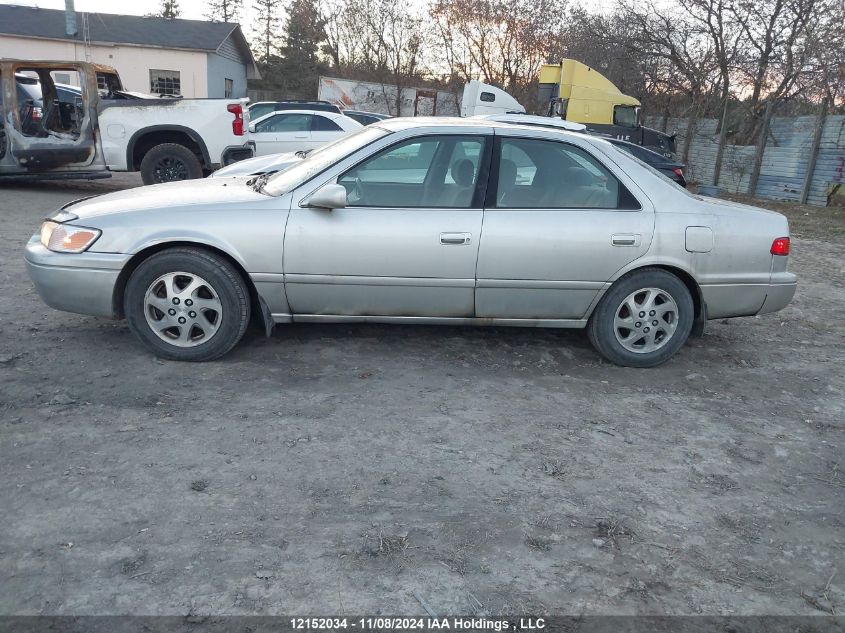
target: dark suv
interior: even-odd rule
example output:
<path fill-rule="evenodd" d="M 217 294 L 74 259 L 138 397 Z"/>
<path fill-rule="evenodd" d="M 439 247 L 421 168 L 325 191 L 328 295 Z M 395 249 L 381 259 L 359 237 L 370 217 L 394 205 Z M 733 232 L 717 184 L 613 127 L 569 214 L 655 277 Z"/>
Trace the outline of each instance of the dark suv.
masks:
<path fill-rule="evenodd" d="M 324 111 L 338 113 L 342 113 L 339 107 L 329 102 L 325 101 L 291 100 L 273 102 L 269 101 L 263 102 L 257 102 L 248 106 L 251 120 L 255 120 L 273 111 L 292 110 L 309 110 Z"/>

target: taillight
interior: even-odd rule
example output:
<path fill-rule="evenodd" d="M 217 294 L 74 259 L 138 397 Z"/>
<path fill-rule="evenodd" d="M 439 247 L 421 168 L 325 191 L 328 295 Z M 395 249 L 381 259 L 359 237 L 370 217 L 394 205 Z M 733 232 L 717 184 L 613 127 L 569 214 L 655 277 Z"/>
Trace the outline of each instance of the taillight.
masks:
<path fill-rule="evenodd" d="M 681 168 L 675 168 L 672 170 L 677 176 L 682 177 L 683 177 L 683 172 Z"/>
<path fill-rule="evenodd" d="M 32 120 L 36 121 L 40 121 L 42 117 L 42 108 L 36 106 L 32 108 Z"/>
<path fill-rule="evenodd" d="M 775 239 L 772 244 L 770 251 L 772 255 L 785 256 L 789 255 L 790 249 L 790 237 L 781 237 Z"/>
<path fill-rule="evenodd" d="M 244 136 L 244 129 L 243 108 L 241 104 L 229 104 L 226 109 L 236 117 L 232 122 L 232 130 L 234 135 L 239 136 Z"/>

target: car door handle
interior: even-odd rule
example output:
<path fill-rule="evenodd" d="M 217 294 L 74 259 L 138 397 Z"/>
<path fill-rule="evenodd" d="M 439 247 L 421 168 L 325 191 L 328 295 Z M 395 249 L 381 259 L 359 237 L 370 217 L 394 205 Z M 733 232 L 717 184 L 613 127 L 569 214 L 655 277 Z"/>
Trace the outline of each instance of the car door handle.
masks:
<path fill-rule="evenodd" d="M 640 245 L 640 234 L 615 234 L 611 236 L 612 245 L 622 247 L 635 247 Z"/>
<path fill-rule="evenodd" d="M 295 135 L 294 138 L 299 139 L 307 139 L 309 135 L 305 134 L 303 135 Z"/>
<path fill-rule="evenodd" d="M 440 233 L 440 243 L 443 245 L 463 245 L 471 243 L 471 233 Z"/>

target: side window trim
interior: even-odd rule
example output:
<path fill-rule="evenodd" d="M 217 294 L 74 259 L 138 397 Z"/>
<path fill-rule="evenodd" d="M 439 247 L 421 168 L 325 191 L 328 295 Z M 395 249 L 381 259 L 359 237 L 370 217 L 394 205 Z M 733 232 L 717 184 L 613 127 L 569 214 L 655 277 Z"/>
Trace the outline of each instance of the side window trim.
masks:
<path fill-rule="evenodd" d="M 489 173 L 489 181 L 483 207 L 491 209 L 523 210 L 541 210 L 546 209 L 562 211 L 589 211 L 593 212 L 612 211 L 639 212 L 644 209 L 643 205 L 626 184 L 601 160 L 592 152 L 575 144 L 545 137 L 525 136 L 505 136 L 497 134 L 494 139 L 492 161 Z M 498 183 L 502 151 L 502 141 L 511 139 L 523 140 L 533 140 L 557 143 L 571 147 L 584 153 L 597 162 L 617 181 L 620 188 L 617 206 L 613 208 L 591 207 L 499 207 L 497 203 Z M 635 203 L 627 206 L 620 206 L 621 202 L 626 199 Z"/>

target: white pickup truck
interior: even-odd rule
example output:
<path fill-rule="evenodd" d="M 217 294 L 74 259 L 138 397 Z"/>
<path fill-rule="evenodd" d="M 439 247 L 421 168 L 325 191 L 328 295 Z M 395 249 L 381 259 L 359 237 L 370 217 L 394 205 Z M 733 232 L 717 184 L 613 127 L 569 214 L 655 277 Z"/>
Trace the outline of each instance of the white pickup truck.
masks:
<path fill-rule="evenodd" d="M 116 171 L 140 171 L 145 184 L 200 178 L 218 168 L 252 156 L 254 151 L 248 137 L 249 118 L 246 99 L 186 99 L 137 94 L 123 90 L 119 75 L 113 68 L 84 62 L 53 62 L 0 59 L 0 178 L 100 178 Z M 78 77 L 78 85 L 63 85 L 56 79 L 70 76 Z"/>

